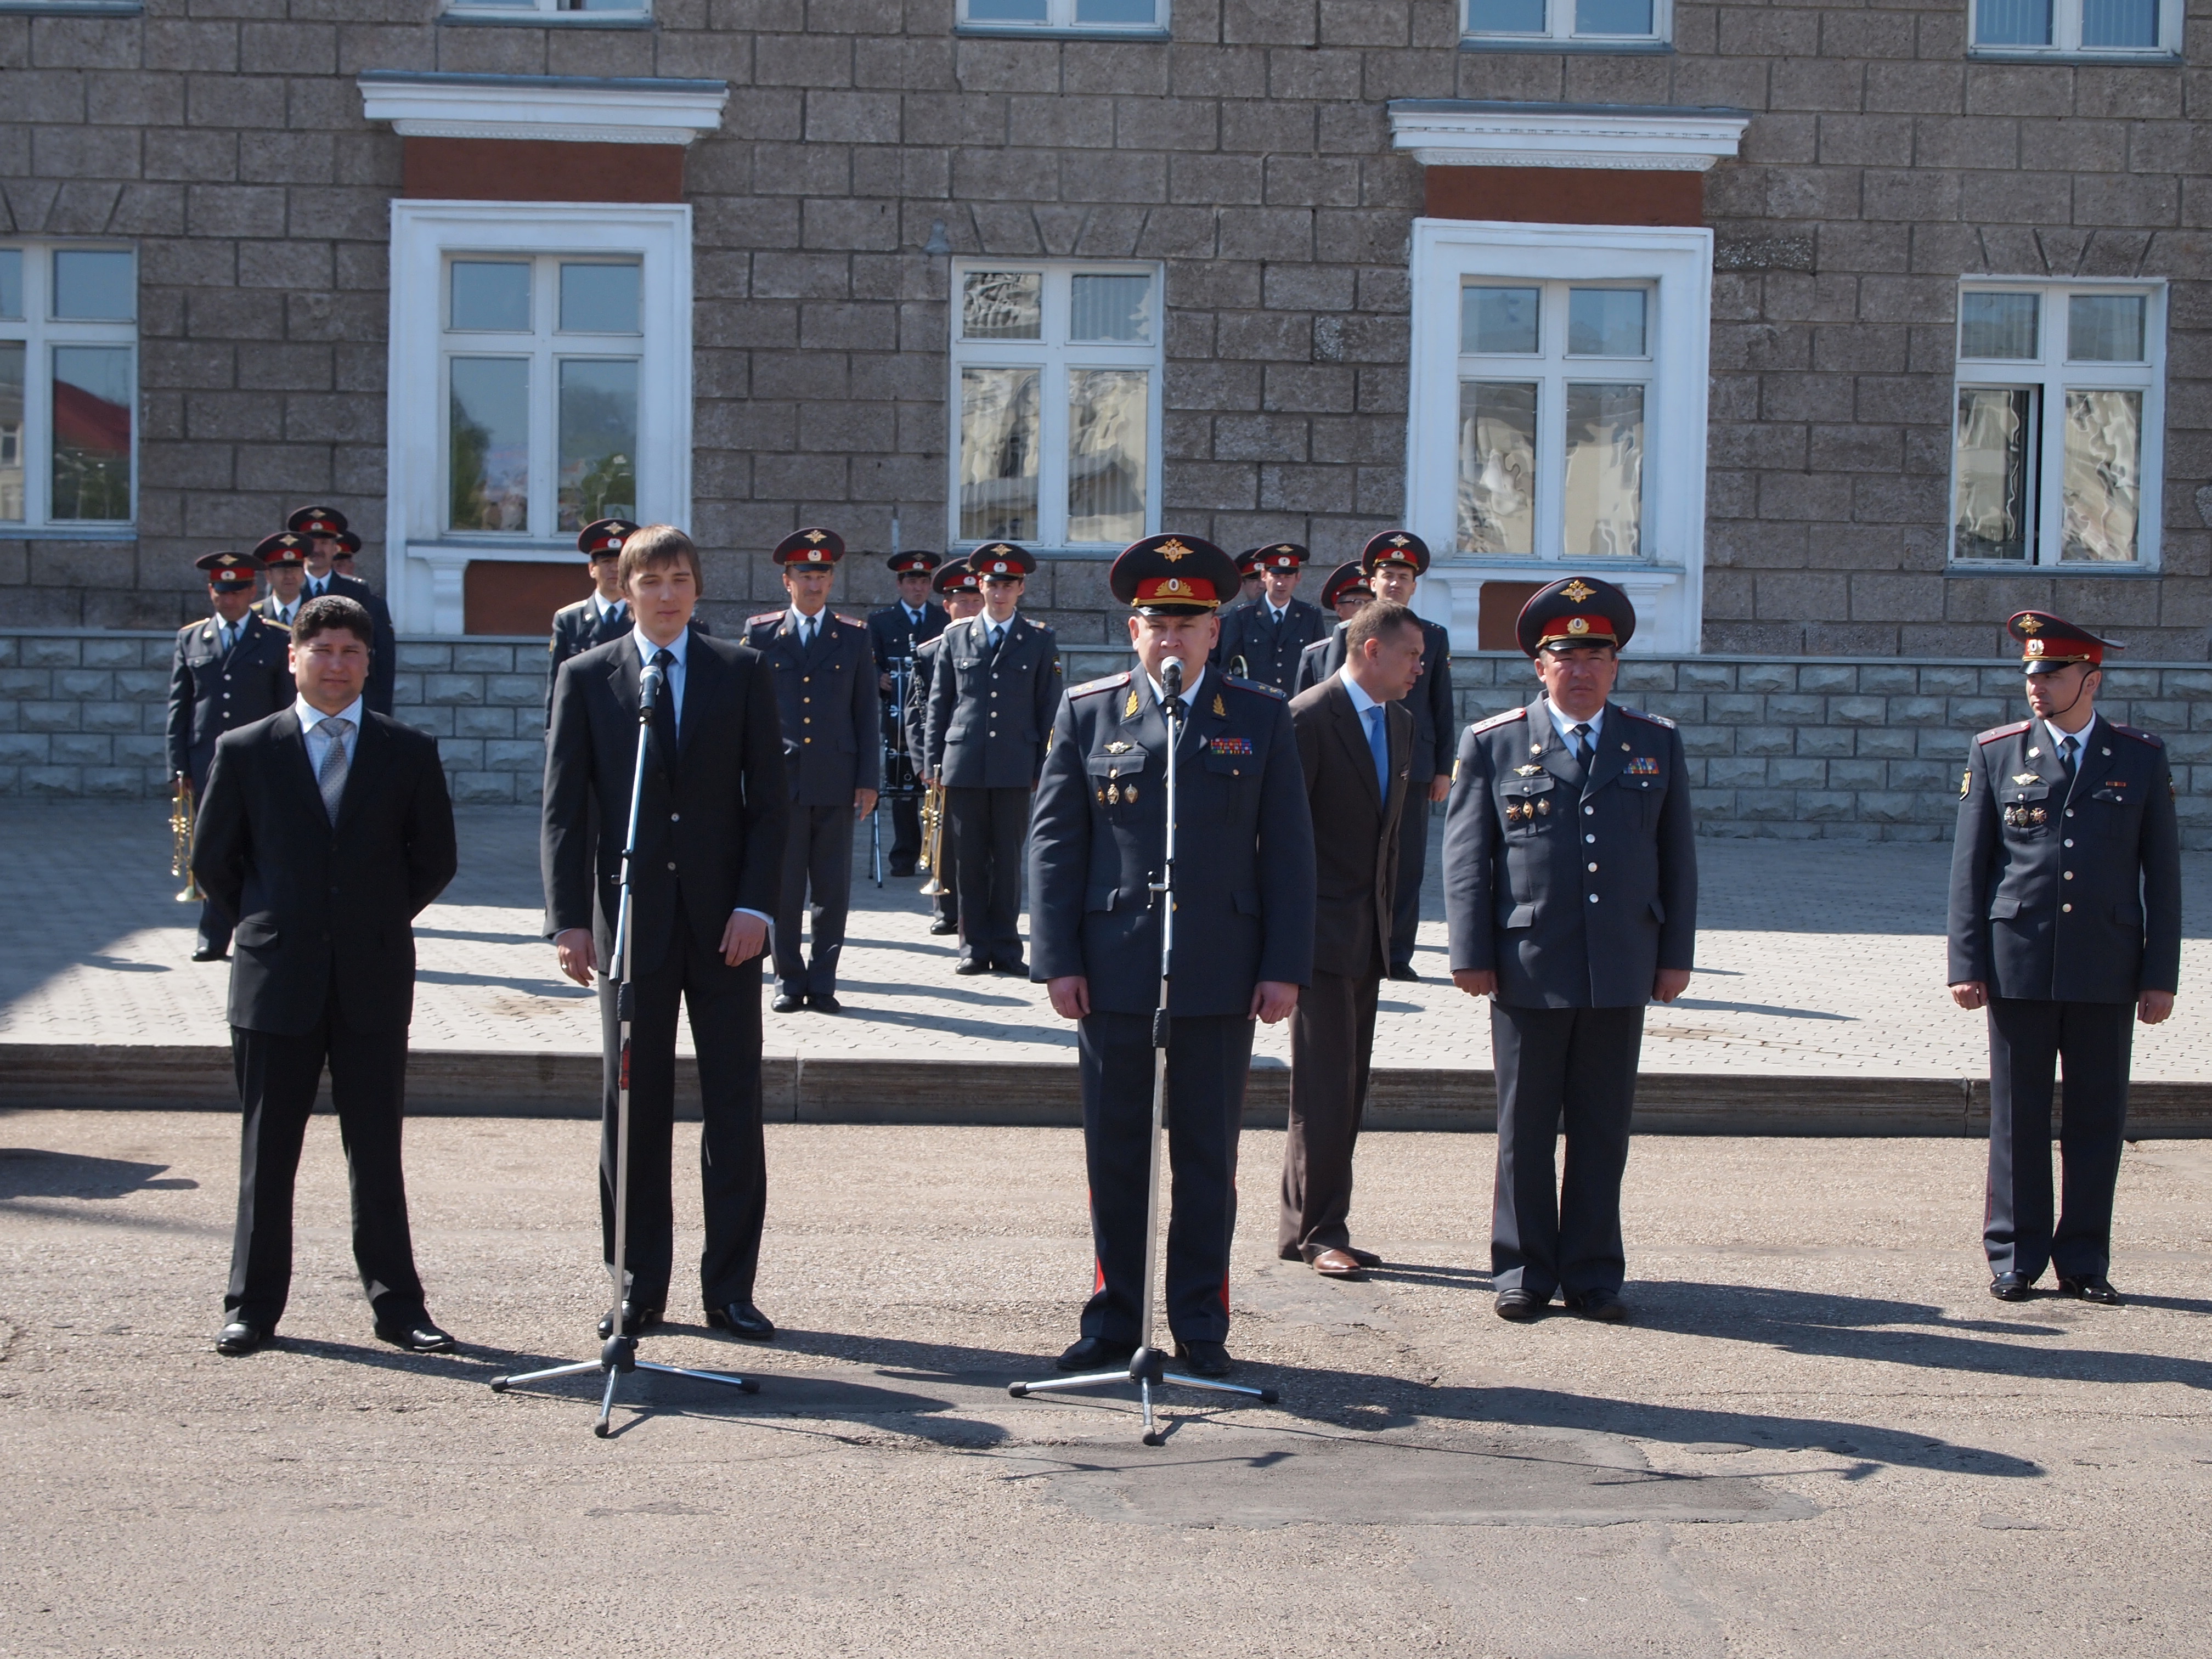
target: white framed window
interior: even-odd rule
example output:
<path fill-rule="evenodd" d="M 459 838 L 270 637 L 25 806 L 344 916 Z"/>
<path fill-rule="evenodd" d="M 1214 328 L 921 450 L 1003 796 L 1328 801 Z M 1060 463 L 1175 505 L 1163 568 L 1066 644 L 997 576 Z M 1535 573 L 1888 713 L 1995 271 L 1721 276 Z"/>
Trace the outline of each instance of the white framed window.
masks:
<path fill-rule="evenodd" d="M 1670 40 L 1672 0 L 1465 0 L 1464 33 L 1468 42 L 1483 45 L 1658 45 Z"/>
<path fill-rule="evenodd" d="M 958 0 L 957 25 L 963 31 L 978 33 L 1133 33 L 1164 35 L 1168 28 L 1170 0 Z"/>
<path fill-rule="evenodd" d="M 1158 266 L 967 259 L 953 264 L 950 398 L 953 432 L 948 538 L 960 547 L 1000 538 L 1052 548 L 1119 547 L 1158 529 L 1164 281 Z"/>
<path fill-rule="evenodd" d="M 2002 56 L 2027 55 L 2172 58 L 2179 54 L 2185 9 L 2182 0 L 1972 0 L 1972 51 Z"/>
<path fill-rule="evenodd" d="M 509 21 L 553 23 L 613 21 L 649 19 L 652 14 L 652 0 L 443 0 L 442 11 L 446 15 L 471 21 Z"/>
<path fill-rule="evenodd" d="M 556 204 L 398 200 L 392 205 L 389 503 L 393 599 L 404 628 L 439 634 L 462 632 L 462 574 L 471 562 L 548 562 L 574 558 L 576 531 L 599 516 L 689 524 L 691 481 L 691 220 L 687 204 Z"/>
<path fill-rule="evenodd" d="M 2030 564 L 2106 571 L 2116 566 L 2150 568 L 2156 564 L 2162 459 L 2165 288 L 2158 283 L 1976 280 L 1964 283 L 1960 296 L 1953 477 L 1952 559 L 1966 564 Z"/>
<path fill-rule="evenodd" d="M 126 245 L 11 241 L 0 244 L 0 527 L 58 531 L 130 525 L 135 519 L 137 325 L 136 252 Z"/>

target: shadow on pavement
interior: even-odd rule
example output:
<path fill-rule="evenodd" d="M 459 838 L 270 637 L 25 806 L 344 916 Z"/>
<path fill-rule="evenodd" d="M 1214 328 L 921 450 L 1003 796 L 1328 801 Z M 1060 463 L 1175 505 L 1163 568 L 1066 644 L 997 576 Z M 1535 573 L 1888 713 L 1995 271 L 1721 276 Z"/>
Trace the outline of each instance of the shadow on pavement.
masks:
<path fill-rule="evenodd" d="M 117 1199 L 141 1190 L 196 1190 L 200 1183 L 188 1177 L 162 1177 L 169 1165 L 29 1148 L 0 1148 L 0 1200 L 32 1197 L 61 1197 L 82 1199 Z"/>

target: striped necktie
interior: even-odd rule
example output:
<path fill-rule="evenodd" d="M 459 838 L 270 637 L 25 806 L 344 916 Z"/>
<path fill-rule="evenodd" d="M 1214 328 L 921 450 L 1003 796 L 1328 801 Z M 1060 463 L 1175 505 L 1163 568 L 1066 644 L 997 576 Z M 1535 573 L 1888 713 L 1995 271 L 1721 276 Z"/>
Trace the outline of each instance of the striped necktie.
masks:
<path fill-rule="evenodd" d="M 349 770 L 344 739 L 354 731 L 354 722 L 343 718 L 331 717 L 319 723 L 328 737 L 327 747 L 318 775 L 318 784 L 329 818 L 335 825 L 345 789 Z"/>

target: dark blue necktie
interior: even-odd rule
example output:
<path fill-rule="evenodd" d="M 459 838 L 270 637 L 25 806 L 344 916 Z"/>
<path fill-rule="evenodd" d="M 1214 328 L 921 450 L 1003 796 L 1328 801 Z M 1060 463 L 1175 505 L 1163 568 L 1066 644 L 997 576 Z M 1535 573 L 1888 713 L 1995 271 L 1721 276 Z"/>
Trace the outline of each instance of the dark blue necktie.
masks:
<path fill-rule="evenodd" d="M 1388 748 L 1385 725 L 1385 709 L 1381 704 L 1369 706 L 1364 712 L 1368 743 L 1375 765 L 1379 793 L 1386 801 L 1388 793 Z"/>

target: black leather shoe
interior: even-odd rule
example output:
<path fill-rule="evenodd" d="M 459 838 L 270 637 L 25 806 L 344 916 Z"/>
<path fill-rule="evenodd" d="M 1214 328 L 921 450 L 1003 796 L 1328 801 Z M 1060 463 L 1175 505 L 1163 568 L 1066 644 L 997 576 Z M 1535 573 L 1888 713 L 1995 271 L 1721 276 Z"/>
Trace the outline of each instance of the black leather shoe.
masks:
<path fill-rule="evenodd" d="M 231 1357 L 240 1357 L 252 1353 L 270 1334 L 249 1321 L 234 1320 L 226 1323 L 219 1332 L 215 1346 L 218 1353 Z"/>
<path fill-rule="evenodd" d="M 1539 1299 L 1530 1291 L 1516 1288 L 1499 1292 L 1495 1298 L 1494 1310 L 1500 1318 L 1516 1322 L 1527 1322 L 1535 1320 L 1545 1311 L 1549 1298 Z"/>
<path fill-rule="evenodd" d="M 1235 1370 L 1235 1363 L 1223 1342 L 1201 1340 L 1177 1340 L 1175 1352 L 1176 1361 L 1192 1375 L 1211 1378 L 1226 1377 Z"/>
<path fill-rule="evenodd" d="M 373 1329 L 379 1339 L 410 1352 L 440 1353 L 452 1351 L 456 1346 L 453 1337 L 435 1325 L 425 1313 L 414 1313 L 394 1320 L 378 1319 Z"/>
<path fill-rule="evenodd" d="M 1135 1352 L 1134 1345 L 1120 1343 L 1099 1337 L 1085 1336 L 1066 1348 L 1055 1361 L 1056 1369 L 1067 1373 L 1104 1371 L 1127 1366 Z"/>
<path fill-rule="evenodd" d="M 1619 1323 L 1626 1322 L 1631 1315 L 1628 1306 L 1617 1293 L 1608 1289 L 1597 1289 L 1568 1297 L 1567 1304 L 1571 1310 L 1583 1318 L 1601 1322 Z"/>
<path fill-rule="evenodd" d="M 2087 1276 L 2077 1278 L 2062 1275 L 2057 1279 L 2058 1289 L 2062 1294 L 2102 1305 L 2112 1306 L 2123 1305 L 2123 1298 L 2106 1277 Z"/>
<path fill-rule="evenodd" d="M 984 975 L 992 971 L 991 963 L 986 959 L 963 958 L 956 964 L 954 970 L 956 974 L 965 976 Z"/>
<path fill-rule="evenodd" d="M 1419 982 L 1422 977 L 1410 964 L 1391 967 L 1388 976 L 1390 980 L 1397 981 Z"/>
<path fill-rule="evenodd" d="M 806 1000 L 801 995 L 780 992 L 773 1000 L 770 1006 L 773 1011 L 779 1013 L 788 1013 L 803 1011 L 807 1006 Z"/>
<path fill-rule="evenodd" d="M 991 965 L 994 972 L 1026 977 L 1029 970 L 1024 960 L 1018 958 L 994 960 Z"/>
<path fill-rule="evenodd" d="M 644 1334 L 662 1322 L 665 1310 L 660 1302 L 625 1299 L 622 1307 L 624 1335 L 635 1336 Z M 613 1334 L 612 1315 L 604 1314 L 598 1323 L 598 1334 L 603 1340 Z"/>
<path fill-rule="evenodd" d="M 1379 1267 L 1385 1265 L 1383 1257 L 1373 1252 L 1348 1245 L 1344 1248 L 1345 1251 L 1364 1267 Z"/>
<path fill-rule="evenodd" d="M 195 963 L 204 963 L 228 959 L 228 951 L 203 948 L 195 950 L 190 959 Z"/>
<path fill-rule="evenodd" d="M 2018 1273 L 2007 1273 L 1994 1277 L 1990 1287 L 1990 1293 L 1996 1298 L 2008 1302 L 2022 1302 L 2030 1298 L 2031 1283 Z"/>
<path fill-rule="evenodd" d="M 763 1341 L 773 1340 L 777 1332 L 772 1322 L 749 1301 L 738 1300 L 706 1311 L 709 1327 L 724 1329 L 741 1339 Z"/>
<path fill-rule="evenodd" d="M 914 863 L 893 861 L 888 866 L 888 875 L 894 878 L 910 878 L 917 872 Z"/>
<path fill-rule="evenodd" d="M 933 936 L 947 936 L 957 933 L 957 922 L 949 918 L 939 917 L 933 920 L 928 929 L 929 933 Z"/>
<path fill-rule="evenodd" d="M 833 993 L 810 994 L 807 999 L 807 1005 L 814 1012 L 835 1014 L 842 1012 L 842 1005 Z"/>

